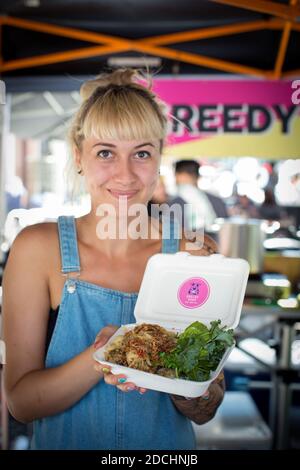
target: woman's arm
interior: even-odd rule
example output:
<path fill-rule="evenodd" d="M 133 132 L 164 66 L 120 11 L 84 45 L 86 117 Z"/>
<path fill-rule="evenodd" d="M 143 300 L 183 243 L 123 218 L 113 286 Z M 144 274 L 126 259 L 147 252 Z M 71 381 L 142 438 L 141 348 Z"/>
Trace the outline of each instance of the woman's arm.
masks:
<path fill-rule="evenodd" d="M 171 395 L 171 398 L 176 407 L 181 413 L 194 422 L 199 425 L 204 424 L 212 419 L 215 415 L 215 414 L 223 399 L 225 390 L 225 384 L 224 375 L 222 372 L 218 377 L 210 386 L 208 390 L 208 395 L 203 397 L 198 397 L 193 399 L 189 399 L 179 396 L 175 395 Z"/>
<path fill-rule="evenodd" d="M 45 342 L 50 306 L 47 272 L 47 268 L 51 254 L 51 233 L 53 229 L 53 224 L 39 224 L 35 226 L 28 227 L 19 234 L 12 247 L 4 274 L 3 291 L 3 331 L 6 348 L 6 364 L 4 368 L 4 377 L 9 410 L 18 421 L 29 422 L 35 419 L 59 413 L 73 405 L 95 385 L 103 376 L 94 370 L 94 362 L 92 356 L 92 345 L 80 354 L 61 366 L 48 369 L 44 369 L 45 349 Z"/>

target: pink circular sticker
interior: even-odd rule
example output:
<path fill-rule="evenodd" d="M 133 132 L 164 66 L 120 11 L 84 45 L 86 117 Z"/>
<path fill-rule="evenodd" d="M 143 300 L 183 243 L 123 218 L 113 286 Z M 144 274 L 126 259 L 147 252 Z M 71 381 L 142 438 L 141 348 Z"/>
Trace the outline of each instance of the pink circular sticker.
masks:
<path fill-rule="evenodd" d="M 185 281 L 180 287 L 178 291 L 178 299 L 181 305 L 188 308 L 193 309 L 191 308 L 196 308 L 202 305 L 206 302 L 208 298 L 210 293 L 210 289 L 209 285 L 205 279 L 198 277 L 194 277 L 196 278 L 191 278 Z"/>

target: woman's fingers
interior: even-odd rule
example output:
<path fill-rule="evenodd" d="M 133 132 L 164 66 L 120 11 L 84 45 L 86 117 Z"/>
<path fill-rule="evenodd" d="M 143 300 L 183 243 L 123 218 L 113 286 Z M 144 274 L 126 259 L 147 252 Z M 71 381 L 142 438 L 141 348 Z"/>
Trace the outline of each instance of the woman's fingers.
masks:
<path fill-rule="evenodd" d="M 97 349 L 98 349 L 104 346 L 111 337 L 119 328 L 118 326 L 110 325 L 108 325 L 101 330 L 96 337 L 94 344 L 94 348 Z"/>
<path fill-rule="evenodd" d="M 100 363 L 96 362 L 95 361 L 94 369 L 99 372 L 102 372 L 103 374 L 107 374 L 111 372 L 111 371 L 110 367 L 105 364 Z"/>
<path fill-rule="evenodd" d="M 105 364 L 99 363 L 97 362 L 94 367 L 96 371 L 103 373 L 104 380 L 107 384 L 115 386 L 121 391 L 126 392 L 137 390 L 142 395 L 147 392 L 147 389 L 141 387 L 137 387 L 133 382 L 127 382 L 126 376 L 122 374 L 118 375 L 112 374 L 110 367 Z M 119 327 L 114 325 L 110 325 L 103 328 L 96 337 L 94 344 L 94 348 L 98 349 L 105 345 L 112 335 L 117 331 Z"/>
<path fill-rule="evenodd" d="M 120 390 L 124 392 L 128 392 L 136 390 L 137 391 L 141 394 L 144 394 L 146 391 L 146 389 L 137 387 L 133 382 L 127 381 L 127 377 L 123 374 L 119 375 L 115 375 L 110 373 L 104 375 L 104 380 L 107 384 L 115 386 Z"/>
<path fill-rule="evenodd" d="M 201 394 L 201 398 L 205 400 L 208 400 L 210 395 L 209 388 L 202 396 Z"/>
<path fill-rule="evenodd" d="M 127 377 L 123 374 L 116 375 L 111 373 L 109 366 L 104 365 L 106 364 L 97 363 L 95 366 L 95 370 L 96 370 L 103 373 L 104 377 L 104 381 L 109 385 L 115 386 L 120 390 L 124 392 L 128 392 L 136 390 L 137 391 L 141 394 L 142 394 L 146 393 L 147 389 L 137 387 L 134 383 L 130 382 L 127 382 Z"/>
<path fill-rule="evenodd" d="M 136 390 L 136 388 L 135 384 L 131 382 L 127 382 L 127 380 L 126 376 L 122 374 L 120 375 L 115 375 L 111 373 L 108 373 L 104 375 L 104 381 L 109 385 L 115 386 L 120 390 L 124 392 L 128 392 L 131 391 Z"/>
<path fill-rule="evenodd" d="M 104 377 L 104 381 L 109 385 L 117 386 L 120 390 L 125 391 L 131 391 L 136 389 L 135 383 L 127 382 L 127 377 L 123 374 L 116 375 L 111 373 L 111 371 L 109 367 L 103 364 L 99 363 L 98 362 L 95 366 L 95 370 L 96 370 L 103 373 Z"/>
<path fill-rule="evenodd" d="M 222 370 L 219 375 L 214 379 L 212 383 L 216 383 L 218 384 L 222 382 L 223 382 L 224 378 L 224 373 Z"/>

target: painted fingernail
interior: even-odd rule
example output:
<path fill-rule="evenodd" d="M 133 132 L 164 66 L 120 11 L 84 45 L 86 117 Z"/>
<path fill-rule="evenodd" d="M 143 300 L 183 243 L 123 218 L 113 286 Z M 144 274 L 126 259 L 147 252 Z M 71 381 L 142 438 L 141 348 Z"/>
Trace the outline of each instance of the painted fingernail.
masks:
<path fill-rule="evenodd" d="M 127 379 L 125 378 L 120 378 L 119 377 L 118 382 L 122 384 L 126 382 Z"/>
<path fill-rule="evenodd" d="M 125 389 L 128 391 L 133 391 L 135 388 L 136 387 L 130 386 Z"/>
<path fill-rule="evenodd" d="M 106 374 L 110 372 L 110 369 L 106 368 L 103 368 L 102 371 L 105 375 Z"/>

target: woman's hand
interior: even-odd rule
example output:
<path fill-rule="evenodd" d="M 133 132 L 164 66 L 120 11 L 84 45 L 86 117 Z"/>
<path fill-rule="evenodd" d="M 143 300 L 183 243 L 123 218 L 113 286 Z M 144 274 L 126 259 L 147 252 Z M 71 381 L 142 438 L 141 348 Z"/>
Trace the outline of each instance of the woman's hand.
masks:
<path fill-rule="evenodd" d="M 221 370 L 220 374 L 213 380 L 206 392 L 199 398 L 201 398 L 205 400 L 209 400 L 210 396 L 212 393 L 218 397 L 220 402 L 222 401 L 225 389 L 225 385 L 224 374 Z"/>
<path fill-rule="evenodd" d="M 115 386 L 120 390 L 124 392 L 128 392 L 136 390 L 141 394 L 143 394 L 147 391 L 146 389 L 137 387 L 133 382 L 127 382 L 127 377 L 123 374 L 116 375 L 111 373 L 111 369 L 108 365 L 97 362 L 94 367 L 96 371 L 103 373 L 104 381 L 109 385 Z M 96 337 L 94 344 L 94 348 L 98 349 L 104 346 L 108 341 L 111 337 L 120 327 L 117 326 L 110 325 L 103 328 Z"/>
<path fill-rule="evenodd" d="M 172 400 L 177 409 L 184 415 L 197 424 L 203 424 L 211 420 L 214 416 L 223 399 L 225 390 L 225 385 L 224 374 L 222 371 L 211 384 L 206 392 L 200 397 L 190 399 L 175 395 L 171 395 Z"/>

